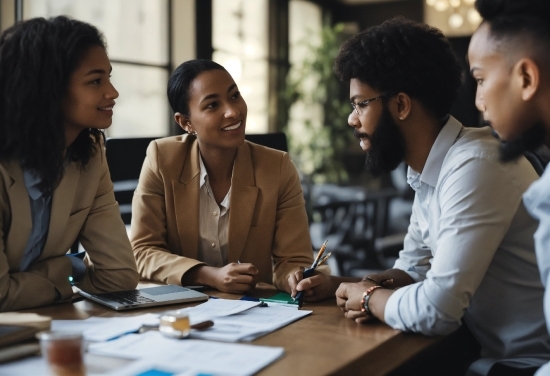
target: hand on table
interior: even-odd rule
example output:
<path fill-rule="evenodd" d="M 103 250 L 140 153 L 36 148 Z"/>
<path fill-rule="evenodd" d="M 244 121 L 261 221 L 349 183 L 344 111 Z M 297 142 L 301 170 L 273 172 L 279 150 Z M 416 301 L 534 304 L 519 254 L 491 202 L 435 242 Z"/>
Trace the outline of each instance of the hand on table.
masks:
<path fill-rule="evenodd" d="M 354 320 L 358 323 L 362 323 L 374 319 L 374 317 L 369 317 L 361 310 L 362 306 L 361 301 L 363 298 L 363 294 L 371 287 L 377 285 L 370 281 L 363 281 L 365 282 L 349 283 L 341 283 L 336 292 L 337 305 L 344 311 L 345 317 Z"/>
<path fill-rule="evenodd" d="M 207 275 L 208 280 L 205 284 L 209 285 L 222 292 L 235 293 L 240 294 L 252 290 L 256 284 L 256 276 L 258 272 L 257 268 L 252 264 L 248 263 L 244 263 L 240 264 L 236 263 L 231 263 L 219 268 L 203 266 L 201 271 Z"/>

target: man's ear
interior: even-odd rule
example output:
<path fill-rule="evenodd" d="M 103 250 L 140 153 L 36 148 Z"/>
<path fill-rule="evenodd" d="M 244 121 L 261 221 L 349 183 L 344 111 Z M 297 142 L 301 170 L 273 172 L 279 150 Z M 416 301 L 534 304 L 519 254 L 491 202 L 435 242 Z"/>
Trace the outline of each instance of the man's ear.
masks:
<path fill-rule="evenodd" d="M 174 115 L 174 119 L 183 130 L 189 133 L 192 133 L 192 130 L 190 126 L 189 119 L 188 117 L 178 112 L 177 111 Z"/>
<path fill-rule="evenodd" d="M 537 65 L 532 59 L 528 58 L 523 58 L 516 63 L 516 73 L 518 74 L 521 81 L 521 88 L 522 98 L 524 101 L 528 101 L 532 99 L 536 93 L 539 88 L 540 82 L 540 71 Z"/>
<path fill-rule="evenodd" d="M 396 99 L 395 106 L 396 104 L 396 112 L 397 118 L 401 121 L 405 120 L 410 115 L 411 109 L 412 104 L 411 99 L 408 94 L 404 93 L 405 92 L 401 92 L 396 95 L 395 99 Z"/>

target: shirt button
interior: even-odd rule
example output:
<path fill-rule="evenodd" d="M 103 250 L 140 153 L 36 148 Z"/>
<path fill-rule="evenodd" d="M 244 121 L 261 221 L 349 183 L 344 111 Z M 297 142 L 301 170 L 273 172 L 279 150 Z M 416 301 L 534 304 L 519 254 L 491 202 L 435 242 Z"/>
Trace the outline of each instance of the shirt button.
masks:
<path fill-rule="evenodd" d="M 219 214 L 215 211 L 214 213 L 213 211 L 213 215 L 216 216 Z"/>
<path fill-rule="evenodd" d="M 214 249 L 216 245 L 215 243 L 214 243 L 211 244 Z"/>

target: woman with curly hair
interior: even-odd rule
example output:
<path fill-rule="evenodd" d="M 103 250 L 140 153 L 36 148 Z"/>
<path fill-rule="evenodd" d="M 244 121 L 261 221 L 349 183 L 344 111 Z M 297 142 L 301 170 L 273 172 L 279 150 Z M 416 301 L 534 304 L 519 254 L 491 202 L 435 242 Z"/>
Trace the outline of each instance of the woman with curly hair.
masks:
<path fill-rule="evenodd" d="M 114 195 L 103 147 L 104 136 L 101 130 L 111 126 L 113 110 L 118 93 L 110 82 L 111 68 L 102 34 L 92 25 L 62 17 L 48 19 L 38 18 L 18 23 L 4 32 L 0 38 L 0 311 L 17 310 L 49 304 L 71 297 L 73 283 L 83 290 L 95 293 L 135 288 L 138 278 L 135 262 Z M 85 259 L 70 257 L 66 254 L 77 238 L 88 252 Z"/>

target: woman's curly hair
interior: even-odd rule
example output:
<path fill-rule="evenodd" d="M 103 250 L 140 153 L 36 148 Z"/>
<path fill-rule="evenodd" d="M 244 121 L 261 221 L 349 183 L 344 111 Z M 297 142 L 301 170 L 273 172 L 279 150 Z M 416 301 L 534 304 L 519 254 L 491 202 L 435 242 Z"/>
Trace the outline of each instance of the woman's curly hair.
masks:
<path fill-rule="evenodd" d="M 420 101 L 429 110 L 439 118 L 444 118 L 450 110 L 462 81 L 462 69 L 442 32 L 435 28 L 408 20 L 402 17 L 397 17 L 363 31 L 353 36 L 343 44 L 335 60 L 334 70 L 341 81 L 348 82 L 354 78 L 378 91 L 385 93 L 403 92 Z"/>
<path fill-rule="evenodd" d="M 80 161 L 84 167 L 95 152 L 99 141 L 104 136 L 101 131 L 93 129 L 84 129 L 70 146 L 66 145 L 64 121 L 61 104 L 66 94 L 71 75 L 78 66 L 84 54 L 93 46 L 106 46 L 102 34 L 92 25 L 60 16 L 51 19 L 36 18 L 21 22 L 4 31 L 0 37 L 0 160 L 14 160 L 19 162 L 23 169 L 31 170 L 42 179 L 39 187 L 42 192 L 50 195 L 62 179 L 66 157 L 73 161 Z"/>

